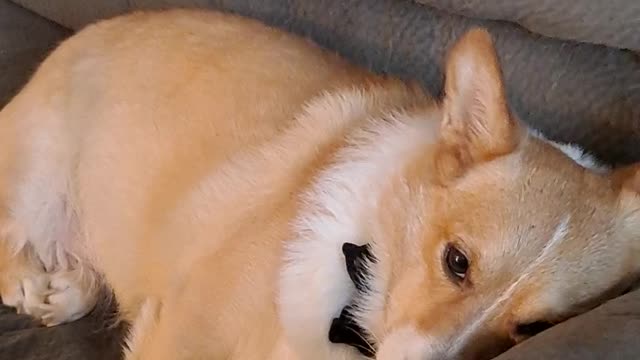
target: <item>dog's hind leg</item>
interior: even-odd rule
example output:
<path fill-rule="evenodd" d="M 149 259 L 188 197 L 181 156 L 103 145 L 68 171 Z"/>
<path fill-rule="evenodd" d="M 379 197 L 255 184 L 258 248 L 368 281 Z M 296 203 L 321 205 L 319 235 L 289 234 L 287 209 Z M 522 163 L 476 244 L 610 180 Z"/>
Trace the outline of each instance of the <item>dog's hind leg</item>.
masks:
<path fill-rule="evenodd" d="M 157 340 L 153 337 L 157 330 L 161 308 L 161 303 L 155 299 L 147 299 L 142 305 L 137 316 L 133 321 L 131 328 L 127 337 L 125 353 L 125 360 L 137 360 L 154 359 L 155 355 L 146 353 L 158 349 L 152 345 Z M 161 352 L 162 356 L 167 356 L 168 354 Z"/>
<path fill-rule="evenodd" d="M 30 84 L 0 112 L 0 296 L 5 304 L 11 306 L 42 321 L 46 325 L 51 326 L 77 319 L 88 313 L 95 305 L 99 287 L 96 274 L 82 256 L 84 240 L 72 199 L 73 195 L 74 142 L 70 124 L 65 123 L 61 104 L 63 96 L 53 94 L 61 91 L 51 88 L 56 86 L 54 79 L 39 79 Z"/>

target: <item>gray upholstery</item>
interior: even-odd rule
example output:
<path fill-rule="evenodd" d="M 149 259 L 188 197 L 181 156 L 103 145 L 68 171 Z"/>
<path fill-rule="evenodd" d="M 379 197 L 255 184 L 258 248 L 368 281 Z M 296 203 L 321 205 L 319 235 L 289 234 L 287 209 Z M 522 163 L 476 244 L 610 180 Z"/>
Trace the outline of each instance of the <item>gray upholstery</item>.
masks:
<path fill-rule="evenodd" d="M 0 104 L 4 104 L 12 94 L 14 94 L 25 81 L 40 61 L 56 43 L 69 34 L 69 31 L 53 23 L 31 13 L 8 1 L 0 1 Z"/>
<path fill-rule="evenodd" d="M 640 50 L 640 1 L 634 0 L 450 0 L 415 0 L 416 1 L 452 13 L 479 19 L 501 20 L 518 23 L 532 32 L 555 38 L 607 45 L 613 47 Z M 66 0 L 47 1 L 39 0 L 14 0 L 34 10 L 69 27 L 76 29 L 95 19 L 111 16 L 135 8 L 143 8 L 165 6 L 206 6 L 212 2 L 207 0 L 110 0 L 106 1 Z M 221 3 L 233 6 L 232 1 L 225 1 Z M 280 1 L 284 6 L 288 1 Z"/>
<path fill-rule="evenodd" d="M 120 358 L 125 328 L 125 323 L 117 326 L 113 323 L 114 315 L 114 308 L 107 306 L 105 302 L 85 318 L 72 323 L 49 328 L 39 326 L 29 317 L 22 315 L 16 315 L 12 309 L 0 306 L 0 360 L 116 360 Z"/>
<path fill-rule="evenodd" d="M 613 47 L 640 50 L 640 1 L 634 0 L 475 0 L 415 0 L 421 3 L 454 13 L 481 19 L 503 20 L 517 23 L 534 32 L 551 37 L 607 45 Z"/>
<path fill-rule="evenodd" d="M 43 16 L 71 29 L 78 29 L 96 20 L 117 15 L 128 10 L 130 1 L 126 0 L 57 0 L 53 1 L 47 0 L 14 0 L 14 2 L 34 11 Z"/>
<path fill-rule="evenodd" d="M 494 360 L 631 360 L 640 359 L 640 344 L 638 340 L 640 333 L 640 289 L 636 291 L 613 300 L 593 310 L 582 315 L 564 322 L 524 342 L 498 357 Z"/>

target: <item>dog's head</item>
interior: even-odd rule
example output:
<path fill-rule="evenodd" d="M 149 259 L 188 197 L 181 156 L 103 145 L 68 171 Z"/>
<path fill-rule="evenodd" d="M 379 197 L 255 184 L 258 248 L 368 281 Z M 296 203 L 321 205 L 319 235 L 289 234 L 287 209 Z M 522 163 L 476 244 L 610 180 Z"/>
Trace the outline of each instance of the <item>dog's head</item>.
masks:
<path fill-rule="evenodd" d="M 356 317 L 379 345 L 376 358 L 381 360 L 486 359 L 558 322 L 585 311 L 624 290 L 637 275 L 640 255 L 640 196 L 640 179 L 632 169 L 609 172 L 595 171 L 544 140 L 525 131 L 508 109 L 499 63 L 489 35 L 480 29 L 466 34 L 452 49 L 447 59 L 445 93 L 439 137 L 433 150 L 417 155 L 383 194 L 370 229 L 374 254 L 379 262 L 371 264 L 372 291 L 364 296 L 363 309 Z"/>
<path fill-rule="evenodd" d="M 353 347 L 327 344 L 327 340 L 354 345 L 365 355 L 381 360 L 429 360 L 486 359 L 560 321 L 587 310 L 624 291 L 640 272 L 640 177 L 633 168 L 615 171 L 594 167 L 573 148 L 557 145 L 529 132 L 509 111 L 499 64 L 490 36 L 484 30 L 471 30 L 452 47 L 446 62 L 445 98 L 441 105 L 406 109 L 376 120 L 375 116 L 353 132 L 347 146 L 310 192 L 297 225 L 296 240 L 289 244 L 283 273 L 280 301 L 282 320 L 293 348 L 310 359 L 352 359 L 359 356 Z M 326 119 L 328 102 L 335 101 L 331 109 L 353 109 L 364 96 L 349 94 L 322 102 L 316 117 Z"/>

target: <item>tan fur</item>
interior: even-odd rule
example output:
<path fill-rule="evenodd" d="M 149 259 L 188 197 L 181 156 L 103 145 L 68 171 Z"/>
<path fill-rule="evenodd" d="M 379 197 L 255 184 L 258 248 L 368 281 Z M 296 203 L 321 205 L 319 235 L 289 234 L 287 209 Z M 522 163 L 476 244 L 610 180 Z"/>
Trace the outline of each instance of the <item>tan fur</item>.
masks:
<path fill-rule="evenodd" d="M 597 174 L 584 169 L 550 145 L 527 134 L 508 110 L 499 64 L 487 32 L 475 29 L 461 39 L 448 56 L 446 98 L 440 106 L 414 85 L 368 73 L 299 38 L 246 19 L 213 12 L 176 10 L 154 13 L 137 13 L 92 25 L 62 44 L 41 66 L 29 84 L 0 112 L 0 195 L 5 247 L 0 247 L 0 293 L 4 296 L 33 276 L 65 276 L 70 288 L 90 295 L 74 307 L 73 314 L 86 313 L 93 304 L 92 289 L 103 280 L 114 290 L 125 320 L 134 322 L 127 360 L 200 359 L 359 359 L 357 352 L 310 335 L 316 326 L 323 330 L 344 304 L 332 299 L 313 299 L 333 309 L 323 321 L 290 328 L 309 309 L 285 307 L 299 302 L 297 297 L 346 278 L 341 268 L 337 279 L 302 277 L 309 287 L 291 290 L 286 258 L 297 259 L 291 248 L 332 229 L 353 231 L 359 237 L 348 241 L 371 243 L 380 262 L 373 271 L 379 295 L 360 316 L 379 347 L 379 359 L 486 358 L 523 339 L 515 331 L 516 325 L 537 321 L 560 321 L 585 310 L 616 293 L 638 273 L 638 246 L 634 241 L 639 229 L 637 187 L 624 185 L 634 172 L 623 175 Z M 459 286 L 448 279 L 442 268 L 442 253 L 446 243 L 456 243 L 471 259 L 469 279 Z M 48 311 L 61 318 L 77 295 L 54 289 L 59 298 Z M 314 221 L 325 216 L 353 227 L 314 227 Z M 334 204 L 330 194 L 345 185 L 354 196 Z M 361 184 L 348 174 L 351 165 L 355 175 L 381 168 L 384 176 L 364 177 Z M 352 206 L 345 219 L 334 215 L 332 206 Z M 38 239 L 51 225 L 57 228 L 50 237 Z M 81 281 L 65 275 L 82 268 Z M 326 260 L 343 265 L 337 256 Z"/>

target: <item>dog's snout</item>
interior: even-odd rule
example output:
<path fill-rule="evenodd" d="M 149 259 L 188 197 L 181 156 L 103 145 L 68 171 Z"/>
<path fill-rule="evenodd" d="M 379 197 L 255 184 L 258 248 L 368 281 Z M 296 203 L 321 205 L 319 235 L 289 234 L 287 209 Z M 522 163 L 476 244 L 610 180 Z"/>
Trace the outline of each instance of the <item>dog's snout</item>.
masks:
<path fill-rule="evenodd" d="M 519 323 L 515 323 L 512 329 L 510 334 L 513 340 L 517 342 L 521 342 L 542 332 L 548 329 L 554 325 L 547 321 L 535 321 L 533 322 Z"/>

